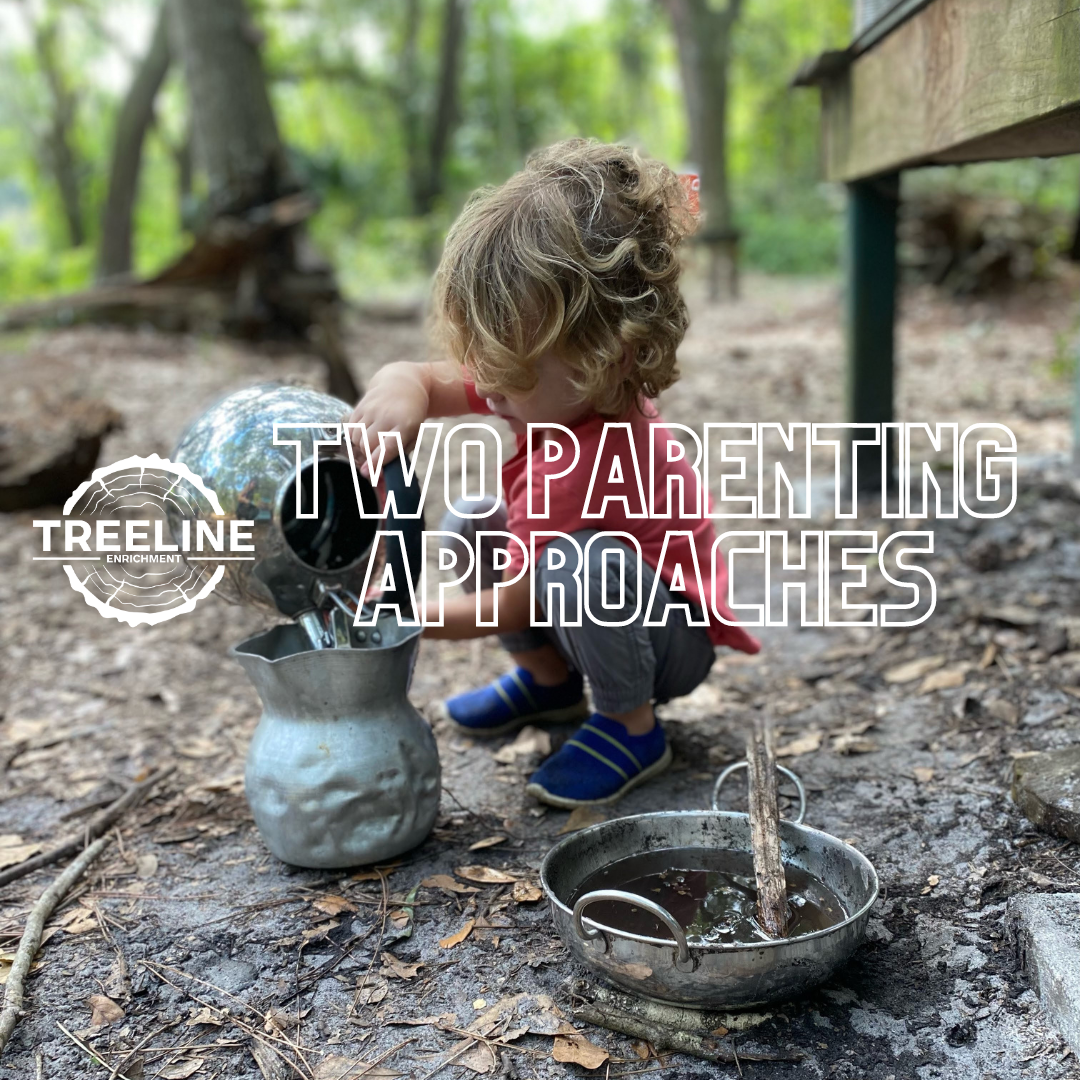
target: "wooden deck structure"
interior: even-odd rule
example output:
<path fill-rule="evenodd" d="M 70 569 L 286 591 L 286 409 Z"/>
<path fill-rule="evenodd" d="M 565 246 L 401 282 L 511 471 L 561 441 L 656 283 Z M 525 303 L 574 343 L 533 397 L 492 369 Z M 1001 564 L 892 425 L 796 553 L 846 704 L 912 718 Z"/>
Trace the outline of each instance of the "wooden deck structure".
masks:
<path fill-rule="evenodd" d="M 846 183 L 849 193 L 846 270 L 848 290 L 848 419 L 861 424 L 893 420 L 896 230 L 901 171 L 922 166 L 1080 153 L 1080 0 L 861 0 L 860 9 L 869 12 L 848 49 L 825 53 L 802 67 L 794 85 L 820 87 L 823 160 L 826 179 Z"/>

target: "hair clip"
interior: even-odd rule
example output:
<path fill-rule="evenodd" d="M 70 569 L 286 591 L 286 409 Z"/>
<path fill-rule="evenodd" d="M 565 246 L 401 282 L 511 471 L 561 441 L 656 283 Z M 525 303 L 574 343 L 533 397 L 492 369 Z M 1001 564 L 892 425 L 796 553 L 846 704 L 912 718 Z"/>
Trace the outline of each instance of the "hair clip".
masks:
<path fill-rule="evenodd" d="M 683 174 L 678 174 L 678 179 L 682 184 L 687 197 L 689 208 L 692 214 L 697 215 L 700 213 L 700 203 L 699 199 L 700 185 L 700 178 L 698 174 L 692 173 L 685 173 Z"/>

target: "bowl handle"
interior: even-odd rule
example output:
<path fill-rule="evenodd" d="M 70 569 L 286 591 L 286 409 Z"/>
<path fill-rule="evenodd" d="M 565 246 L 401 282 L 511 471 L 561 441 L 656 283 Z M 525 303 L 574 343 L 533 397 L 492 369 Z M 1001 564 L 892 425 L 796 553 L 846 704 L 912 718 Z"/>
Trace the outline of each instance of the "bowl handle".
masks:
<path fill-rule="evenodd" d="M 799 800 L 799 811 L 792 823 L 803 824 L 806 808 L 806 796 L 804 787 L 799 776 L 784 766 L 777 764 L 776 767 L 779 772 L 792 781 L 796 788 Z M 730 765 L 721 772 L 714 785 L 712 801 L 712 807 L 713 811 L 719 811 L 719 797 L 722 786 L 731 774 L 737 771 L 748 767 L 748 762 L 744 760 Z"/>
<path fill-rule="evenodd" d="M 596 890 L 585 894 L 576 901 L 573 911 L 573 922 L 574 928 L 579 937 L 585 940 L 595 939 L 603 933 L 599 928 L 585 926 L 583 920 L 584 909 L 595 902 L 604 900 L 622 902 L 641 908 L 662 921 L 672 934 L 678 949 L 678 962 L 686 964 L 690 959 L 690 953 L 685 933 L 678 921 L 663 907 L 651 899 L 629 892 L 618 890 Z"/>

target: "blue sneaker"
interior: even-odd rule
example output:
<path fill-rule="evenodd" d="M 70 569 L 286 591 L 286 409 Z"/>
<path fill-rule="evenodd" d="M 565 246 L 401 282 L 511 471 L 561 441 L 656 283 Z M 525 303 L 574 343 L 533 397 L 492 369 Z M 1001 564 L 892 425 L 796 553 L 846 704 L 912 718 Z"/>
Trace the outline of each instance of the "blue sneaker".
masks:
<path fill-rule="evenodd" d="M 528 724 L 548 722 L 572 722 L 588 715 L 588 708 L 584 693 L 584 682 L 580 673 L 571 671 L 567 681 L 555 686 L 540 686 L 527 670 L 519 667 L 485 687 L 450 698 L 443 703 L 445 713 L 460 730 L 473 736 L 492 737 L 504 735 Z"/>
<path fill-rule="evenodd" d="M 584 725 L 531 776 L 525 791 L 542 802 L 561 808 L 614 803 L 635 786 L 665 770 L 672 762 L 672 753 L 659 722 L 647 735 L 631 736 L 622 724 L 595 712 Z"/>

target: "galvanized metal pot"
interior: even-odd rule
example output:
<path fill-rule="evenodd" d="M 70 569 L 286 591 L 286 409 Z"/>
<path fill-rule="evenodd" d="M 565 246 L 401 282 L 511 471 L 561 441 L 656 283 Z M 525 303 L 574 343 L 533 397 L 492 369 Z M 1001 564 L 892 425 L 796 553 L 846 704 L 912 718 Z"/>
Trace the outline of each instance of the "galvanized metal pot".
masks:
<path fill-rule="evenodd" d="M 245 773 L 246 794 L 258 828 L 272 853 L 287 863 L 310 868 L 340 868 L 389 859 L 421 843 L 434 825 L 441 792 L 439 757 L 431 728 L 406 697 L 421 628 L 399 628 L 393 619 L 379 621 L 379 631 L 368 634 L 366 646 L 312 651 L 300 625 L 281 625 L 242 642 L 231 650 L 257 688 L 264 710 L 250 746 Z"/>
<path fill-rule="evenodd" d="M 584 915 L 591 901 L 630 897 L 609 891 L 589 893 L 571 905 L 583 882 L 594 872 L 622 858 L 657 849 L 706 848 L 752 853 L 749 820 L 746 814 L 716 811 L 649 813 L 606 821 L 572 834 L 551 849 L 541 868 L 541 882 L 550 902 L 556 929 L 575 958 L 620 988 L 639 995 L 686 1006 L 738 1009 L 796 997 L 825 979 L 852 954 L 861 939 L 879 889 L 873 865 L 858 850 L 831 836 L 796 821 L 779 822 L 783 863 L 806 870 L 830 888 L 841 901 L 848 917 L 833 927 L 795 938 L 731 944 L 688 943 L 681 926 L 661 907 L 643 897 L 631 896 L 631 902 L 649 911 L 667 925 L 673 936 L 666 939 L 645 937 L 596 923 Z"/>

